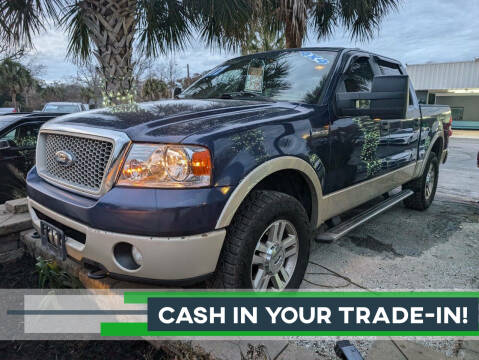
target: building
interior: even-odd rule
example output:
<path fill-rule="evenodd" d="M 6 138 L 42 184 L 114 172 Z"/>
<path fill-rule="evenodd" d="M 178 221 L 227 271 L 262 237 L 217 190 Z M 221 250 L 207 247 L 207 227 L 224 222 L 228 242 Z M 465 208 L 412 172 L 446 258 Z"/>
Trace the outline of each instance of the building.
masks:
<path fill-rule="evenodd" d="M 415 88 L 419 101 L 424 104 L 441 104 L 448 105 L 452 108 L 453 128 L 464 129 L 470 128 L 479 129 L 479 57 L 473 61 L 463 62 L 439 63 L 434 63 L 411 65 L 407 65 L 407 70 Z"/>

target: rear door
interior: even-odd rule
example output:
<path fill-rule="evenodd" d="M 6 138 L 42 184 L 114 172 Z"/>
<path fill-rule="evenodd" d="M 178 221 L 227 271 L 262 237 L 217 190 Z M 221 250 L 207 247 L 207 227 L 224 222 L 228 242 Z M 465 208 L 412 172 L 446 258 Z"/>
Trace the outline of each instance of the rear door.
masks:
<path fill-rule="evenodd" d="M 387 139 L 383 139 L 384 143 L 383 150 L 383 156 L 386 162 L 387 170 L 392 171 L 407 165 L 413 163 L 417 160 L 417 153 L 420 131 L 420 125 L 421 113 L 413 90 L 410 83 L 409 98 L 409 104 L 405 119 L 397 119 L 383 120 L 383 128 L 389 130 L 389 135 Z M 379 72 L 383 75 L 405 75 L 406 73 L 400 64 L 388 59 L 378 57 L 374 57 L 374 62 Z"/>

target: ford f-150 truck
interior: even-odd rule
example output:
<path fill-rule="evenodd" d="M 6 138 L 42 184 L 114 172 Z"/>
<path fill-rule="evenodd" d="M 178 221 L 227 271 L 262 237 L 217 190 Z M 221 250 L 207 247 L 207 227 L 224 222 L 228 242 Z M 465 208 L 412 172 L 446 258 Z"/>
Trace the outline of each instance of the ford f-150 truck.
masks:
<path fill-rule="evenodd" d="M 446 161 L 451 115 L 448 106 L 421 106 L 404 68 L 398 61 L 357 49 L 327 48 L 305 48 L 274 51 L 240 57 L 226 62 L 212 70 L 172 100 L 123 105 L 63 116 L 44 124 L 39 134 L 35 167 L 28 174 L 29 211 L 44 245 L 62 259 L 71 258 L 93 269 L 91 276 L 107 275 L 119 278 L 177 284 L 192 283 L 205 279 L 214 287 L 279 290 L 300 287 L 308 262 L 311 239 L 333 241 L 375 215 L 401 201 L 410 209 L 426 210 L 435 196 L 440 163 Z M 356 216 L 338 224 L 338 215 L 389 192 L 390 196 Z"/>

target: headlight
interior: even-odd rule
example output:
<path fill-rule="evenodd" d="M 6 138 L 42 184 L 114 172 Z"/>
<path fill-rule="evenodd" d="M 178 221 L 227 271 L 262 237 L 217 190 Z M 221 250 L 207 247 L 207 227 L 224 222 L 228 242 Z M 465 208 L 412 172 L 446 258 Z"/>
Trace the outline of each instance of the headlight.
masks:
<path fill-rule="evenodd" d="M 123 186 L 134 186 L 160 188 L 183 187 L 198 187 L 209 186 L 211 182 L 211 170 L 212 170 L 210 153 L 208 149 L 199 146 L 183 145 L 134 144 L 130 150 L 118 180 L 117 184 Z"/>

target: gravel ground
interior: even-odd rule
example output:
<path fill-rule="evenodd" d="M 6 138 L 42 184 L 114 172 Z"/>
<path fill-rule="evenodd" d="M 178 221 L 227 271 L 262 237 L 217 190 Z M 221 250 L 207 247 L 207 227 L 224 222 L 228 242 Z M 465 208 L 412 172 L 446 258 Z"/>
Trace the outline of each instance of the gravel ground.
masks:
<path fill-rule="evenodd" d="M 420 212 L 407 209 L 401 204 L 391 209 L 360 227 L 341 239 L 331 244 L 317 243 L 311 257 L 312 261 L 322 266 L 310 265 L 303 288 L 318 289 L 357 290 L 358 286 L 373 290 L 448 290 L 452 289 L 469 290 L 479 288 L 479 180 L 479 170 L 476 166 L 476 156 L 479 149 L 479 139 L 469 139 L 453 138 L 448 163 L 441 168 L 438 190 L 435 201 L 427 211 Z M 441 340 L 429 339 L 416 342 L 441 352 L 447 356 L 459 356 L 462 342 L 458 340 Z M 297 340 L 298 345 L 315 349 L 320 359 L 336 359 L 333 348 L 336 340 L 314 341 L 308 340 Z M 352 340 L 352 342 L 365 357 L 373 340 Z M 346 214 L 343 218 L 355 215 L 360 209 Z"/>
<path fill-rule="evenodd" d="M 310 259 L 335 273 L 311 264 L 306 279 L 315 284 L 303 282 L 303 288 L 320 288 L 331 287 L 335 289 L 358 290 L 359 286 L 373 290 L 407 290 L 412 289 L 425 290 L 468 289 L 479 289 L 479 208 L 478 204 L 452 201 L 440 196 L 425 213 L 408 210 L 400 205 L 372 220 L 333 244 L 318 243 Z M 460 355 L 461 340 L 439 340 L 431 339 L 416 342 L 441 352 L 447 356 Z M 334 352 L 335 340 L 316 341 L 300 340 L 297 344 L 309 348 L 314 348 L 320 359 L 336 359 Z M 351 340 L 365 358 L 373 341 L 369 340 Z"/>

